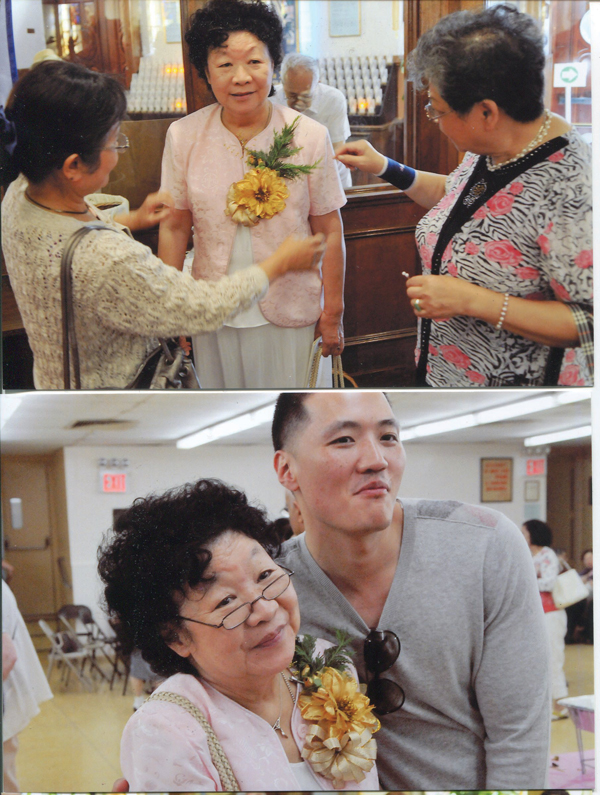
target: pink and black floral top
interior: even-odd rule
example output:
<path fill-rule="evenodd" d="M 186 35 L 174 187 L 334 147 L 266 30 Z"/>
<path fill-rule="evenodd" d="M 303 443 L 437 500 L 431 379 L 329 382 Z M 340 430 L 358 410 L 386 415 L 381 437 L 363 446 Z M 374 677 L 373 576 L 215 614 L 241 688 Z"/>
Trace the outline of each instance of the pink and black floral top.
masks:
<path fill-rule="evenodd" d="M 440 274 L 463 279 L 498 292 L 533 300 L 558 300 L 568 304 L 574 313 L 582 347 L 565 351 L 559 381 L 561 385 L 592 385 L 592 376 L 586 352 L 591 350 L 590 334 L 592 294 L 592 217 L 591 150 L 575 130 L 565 135 L 566 145 L 516 177 L 478 209 L 454 236 L 442 255 Z M 472 317 L 460 316 L 432 322 L 427 370 L 427 384 L 438 387 L 538 385 L 543 383 L 550 348 Z M 445 197 L 423 217 L 417 228 L 416 237 L 424 274 L 430 273 L 433 252 L 442 228 L 478 161 L 478 156 L 468 152 L 462 163 L 447 179 Z"/>

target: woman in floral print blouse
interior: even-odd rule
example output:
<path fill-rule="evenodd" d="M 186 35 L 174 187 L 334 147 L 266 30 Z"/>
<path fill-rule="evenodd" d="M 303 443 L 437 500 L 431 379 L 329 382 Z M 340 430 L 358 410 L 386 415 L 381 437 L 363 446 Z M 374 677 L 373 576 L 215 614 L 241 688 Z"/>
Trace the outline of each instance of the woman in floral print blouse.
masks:
<path fill-rule="evenodd" d="M 398 186 L 428 211 L 417 227 L 416 239 L 424 273 L 407 281 L 407 292 L 420 323 L 417 357 L 419 382 L 436 387 L 490 386 L 591 385 L 593 376 L 591 180 L 591 151 L 572 126 L 543 107 L 545 58 L 542 37 L 533 19 L 504 4 L 477 13 L 459 12 L 447 16 L 421 38 L 408 63 L 412 80 L 428 91 L 427 115 L 466 157 L 450 176 L 416 171 L 383 157 L 365 142 L 350 143 L 338 156 L 344 164 L 374 173 Z"/>

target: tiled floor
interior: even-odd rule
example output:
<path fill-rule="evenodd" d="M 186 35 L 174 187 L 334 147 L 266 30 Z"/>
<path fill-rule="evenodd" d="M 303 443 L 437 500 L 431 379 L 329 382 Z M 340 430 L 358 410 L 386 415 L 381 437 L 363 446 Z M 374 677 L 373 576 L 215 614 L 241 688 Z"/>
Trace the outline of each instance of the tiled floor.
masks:
<path fill-rule="evenodd" d="M 85 693 L 72 679 L 67 690 L 60 683 L 56 670 L 52 672 L 51 685 L 56 697 L 42 705 L 42 710 L 20 737 L 21 746 L 18 757 L 19 782 L 22 791 L 61 792 L 95 792 L 110 791 L 115 780 L 120 777 L 119 758 L 119 746 L 122 729 L 131 714 L 132 698 L 130 690 L 125 697 L 121 696 L 122 684 L 117 683 L 113 692 L 103 682 L 95 693 Z M 593 693 L 593 646 L 568 646 L 565 667 L 571 696 Z M 574 726 L 568 719 L 552 723 L 552 754 L 577 750 Z M 583 732 L 586 750 L 593 748 L 593 734 Z"/>

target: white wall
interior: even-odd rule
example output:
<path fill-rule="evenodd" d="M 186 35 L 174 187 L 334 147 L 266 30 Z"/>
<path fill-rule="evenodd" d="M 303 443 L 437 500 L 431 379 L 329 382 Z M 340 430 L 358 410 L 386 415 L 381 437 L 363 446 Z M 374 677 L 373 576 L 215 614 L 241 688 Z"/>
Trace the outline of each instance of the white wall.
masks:
<path fill-rule="evenodd" d="M 299 52 L 316 58 L 344 56 L 381 55 L 402 55 L 404 48 L 404 30 L 402 14 L 402 2 L 398 3 L 399 15 L 398 30 L 393 30 L 392 19 L 393 0 L 362 0 L 361 5 L 361 36 L 329 37 L 329 2 L 325 0 L 298 0 L 298 44 Z"/>
<path fill-rule="evenodd" d="M 15 45 L 15 51 L 18 69 L 30 68 L 34 55 L 46 47 L 45 40 L 42 0 L 13 0 L 11 5 L 13 20 L 13 30 Z M 27 33 L 27 29 L 34 29 L 35 33 Z"/>
<path fill-rule="evenodd" d="M 98 605 L 101 586 L 96 574 L 97 550 L 103 535 L 112 526 L 112 509 L 125 508 L 137 497 L 164 490 L 201 477 L 216 477 L 244 490 L 251 499 L 263 503 L 272 518 L 276 518 L 284 504 L 283 492 L 272 468 L 272 450 L 266 446 L 248 446 L 230 447 L 211 445 L 185 451 L 164 447 L 81 447 L 65 449 L 66 487 L 74 603 Z M 478 504 L 480 484 L 479 471 L 481 457 L 514 457 L 513 503 L 486 504 L 502 511 L 519 526 L 524 518 L 523 486 L 524 464 L 523 447 L 518 443 L 475 445 L 441 444 L 406 444 L 408 462 L 400 495 L 436 499 L 454 499 Z M 129 458 L 130 488 L 126 495 L 103 494 L 99 488 L 98 460 L 102 458 Z"/>

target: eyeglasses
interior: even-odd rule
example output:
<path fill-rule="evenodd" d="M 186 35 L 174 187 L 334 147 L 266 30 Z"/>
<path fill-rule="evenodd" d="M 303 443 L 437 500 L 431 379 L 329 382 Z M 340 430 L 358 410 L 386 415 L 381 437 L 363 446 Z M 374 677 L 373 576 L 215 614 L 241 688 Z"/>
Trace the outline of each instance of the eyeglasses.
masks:
<path fill-rule="evenodd" d="M 381 674 L 391 668 L 398 658 L 401 650 L 400 640 L 394 632 L 389 630 L 372 630 L 365 639 L 363 652 L 367 672 L 374 675 L 367 687 L 366 693 L 378 715 L 385 715 L 399 710 L 403 705 L 405 700 L 405 694 L 402 688 L 395 682 L 389 679 L 379 678 Z"/>
<path fill-rule="evenodd" d="M 115 143 L 111 145 L 103 148 L 107 150 L 113 150 L 118 152 L 122 152 L 127 150 L 130 145 L 128 137 L 120 131 L 116 138 Z"/>
<path fill-rule="evenodd" d="M 184 620 L 199 624 L 216 628 L 224 628 L 228 630 L 234 629 L 247 621 L 251 614 L 254 605 L 261 599 L 268 601 L 275 600 L 285 592 L 289 586 L 294 572 L 282 566 L 280 566 L 285 572 L 265 587 L 260 595 L 255 600 L 243 604 L 226 615 L 221 622 L 217 625 L 181 616 L 179 617 Z"/>
<path fill-rule="evenodd" d="M 448 111 L 440 113 L 435 110 L 430 100 L 424 107 L 427 118 L 431 121 L 436 121 L 443 117 L 443 116 L 448 115 L 455 111 L 452 109 Z"/>

